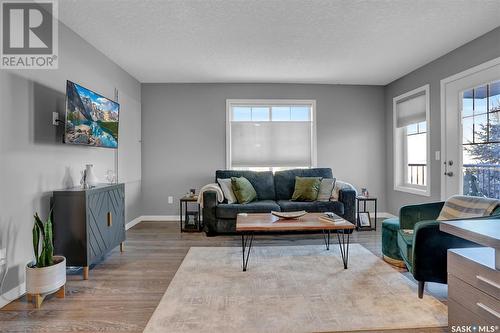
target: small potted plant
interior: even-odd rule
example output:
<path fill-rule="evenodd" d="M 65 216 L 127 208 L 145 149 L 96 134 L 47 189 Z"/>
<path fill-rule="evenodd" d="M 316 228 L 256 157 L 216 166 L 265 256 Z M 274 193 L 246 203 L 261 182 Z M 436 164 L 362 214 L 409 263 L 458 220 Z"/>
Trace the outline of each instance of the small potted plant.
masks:
<path fill-rule="evenodd" d="M 28 264 L 26 268 L 26 287 L 28 300 L 34 299 L 36 308 L 40 307 L 41 303 L 46 295 L 56 292 L 58 297 L 63 298 L 65 293 L 64 288 L 66 281 L 66 260 L 64 256 L 53 256 L 53 241 L 52 224 L 50 214 L 45 224 L 40 218 L 37 212 L 34 216 L 35 223 L 33 229 L 33 244 L 35 260 Z"/>

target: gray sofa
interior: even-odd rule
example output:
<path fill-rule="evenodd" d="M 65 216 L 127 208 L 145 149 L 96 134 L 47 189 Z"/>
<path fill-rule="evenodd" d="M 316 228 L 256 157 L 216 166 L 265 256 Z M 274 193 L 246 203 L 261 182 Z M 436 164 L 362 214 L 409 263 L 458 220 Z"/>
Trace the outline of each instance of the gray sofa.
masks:
<path fill-rule="evenodd" d="M 203 199 L 204 205 L 202 213 L 206 232 L 210 235 L 221 233 L 235 233 L 236 217 L 238 213 L 268 213 L 272 211 L 291 211 L 304 210 L 308 212 L 333 212 L 351 222 L 355 222 L 355 201 L 356 191 L 352 188 L 340 190 L 338 201 L 318 202 L 299 202 L 290 200 L 295 189 L 295 176 L 332 178 L 332 170 L 328 168 L 313 168 L 311 169 L 297 169 L 274 172 L 262 172 L 227 170 L 216 170 L 215 181 L 219 178 L 244 177 L 248 179 L 257 192 L 257 200 L 247 204 L 239 204 L 217 203 L 216 192 L 208 191 L 203 193 Z"/>

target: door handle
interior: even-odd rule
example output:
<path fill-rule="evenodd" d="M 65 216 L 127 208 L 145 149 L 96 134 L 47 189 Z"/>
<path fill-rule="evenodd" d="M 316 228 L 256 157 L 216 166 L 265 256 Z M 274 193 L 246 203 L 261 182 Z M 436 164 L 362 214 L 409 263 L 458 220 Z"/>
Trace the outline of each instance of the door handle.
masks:
<path fill-rule="evenodd" d="M 448 171 L 450 172 L 445 172 L 444 175 L 451 177 L 454 175 L 452 171 Z"/>
<path fill-rule="evenodd" d="M 112 214 L 113 213 L 109 212 L 107 214 L 107 226 L 110 227 L 112 226 Z"/>

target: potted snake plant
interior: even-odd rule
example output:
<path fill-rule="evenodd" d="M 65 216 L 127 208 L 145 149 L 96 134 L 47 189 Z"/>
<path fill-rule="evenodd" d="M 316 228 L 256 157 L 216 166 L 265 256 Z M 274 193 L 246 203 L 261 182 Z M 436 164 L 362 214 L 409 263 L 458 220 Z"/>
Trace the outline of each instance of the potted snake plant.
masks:
<path fill-rule="evenodd" d="M 52 224 L 50 212 L 46 222 L 42 221 L 37 212 L 34 216 L 34 224 L 32 232 L 33 238 L 33 246 L 35 258 L 32 262 L 28 263 L 26 269 L 26 289 L 29 300 L 34 297 L 36 307 L 40 306 L 44 296 L 58 291 L 58 297 L 64 297 L 64 288 L 66 281 L 66 259 L 62 256 L 54 256 L 53 251 L 53 239 Z"/>

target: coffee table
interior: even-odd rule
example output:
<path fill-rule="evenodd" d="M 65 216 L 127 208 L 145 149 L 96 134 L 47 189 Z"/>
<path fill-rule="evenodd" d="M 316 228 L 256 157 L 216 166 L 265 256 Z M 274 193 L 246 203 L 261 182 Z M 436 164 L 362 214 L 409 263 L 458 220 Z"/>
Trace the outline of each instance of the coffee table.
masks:
<path fill-rule="evenodd" d="M 290 231 L 322 231 L 324 241 L 327 251 L 330 247 L 330 235 L 331 231 L 336 231 L 344 268 L 347 269 L 348 265 L 349 238 L 351 230 L 355 228 L 354 224 L 336 215 L 333 222 L 320 219 L 323 213 L 309 213 L 297 219 L 281 219 L 269 213 L 245 213 L 237 215 L 236 224 L 236 232 L 241 233 L 242 247 L 242 255 L 243 271 L 247 271 L 248 262 L 255 233 L 277 232 Z"/>

